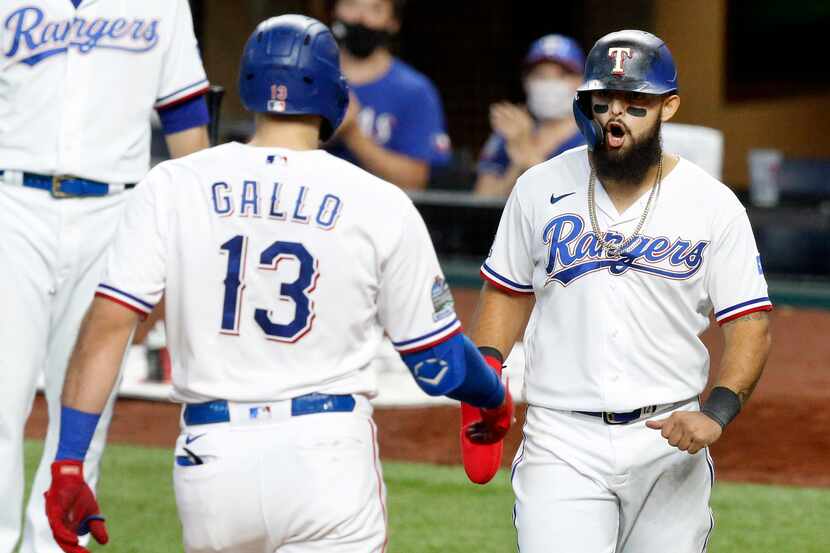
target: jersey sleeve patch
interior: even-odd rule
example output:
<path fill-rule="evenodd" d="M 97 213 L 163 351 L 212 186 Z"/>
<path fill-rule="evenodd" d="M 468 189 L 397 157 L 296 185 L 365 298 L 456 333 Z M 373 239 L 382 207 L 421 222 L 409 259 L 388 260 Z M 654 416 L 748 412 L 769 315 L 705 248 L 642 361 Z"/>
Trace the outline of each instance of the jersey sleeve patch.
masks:
<path fill-rule="evenodd" d="M 753 312 L 762 311 L 770 311 L 773 307 L 769 297 L 760 297 L 737 304 L 719 311 L 715 313 L 716 320 L 720 325 Z"/>
<path fill-rule="evenodd" d="M 140 314 L 146 317 L 154 309 L 153 305 L 133 295 L 101 282 L 96 289 L 95 295 L 101 297 L 111 300 Z"/>
<path fill-rule="evenodd" d="M 483 278 L 499 288 L 511 293 L 516 294 L 516 293 L 523 294 L 533 293 L 533 286 L 518 283 L 501 275 L 495 271 L 484 262 L 480 270 L 480 273 Z"/>
<path fill-rule="evenodd" d="M 179 89 L 156 100 L 155 109 L 159 110 L 169 108 L 175 105 L 186 101 L 207 92 L 209 88 L 209 84 L 207 79 L 202 79 Z"/>
<path fill-rule="evenodd" d="M 396 342 L 392 342 L 396 350 L 401 354 L 415 353 L 421 350 L 433 347 L 449 339 L 462 331 L 461 323 L 455 317 L 451 322 L 433 331 L 418 337 L 406 340 Z"/>

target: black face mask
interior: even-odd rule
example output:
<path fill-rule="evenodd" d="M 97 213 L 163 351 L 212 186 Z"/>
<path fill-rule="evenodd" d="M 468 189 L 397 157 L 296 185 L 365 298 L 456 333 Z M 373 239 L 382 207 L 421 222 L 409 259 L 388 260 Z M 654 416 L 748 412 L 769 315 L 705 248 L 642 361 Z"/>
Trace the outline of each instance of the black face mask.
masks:
<path fill-rule="evenodd" d="M 377 48 L 385 45 L 389 41 L 390 33 L 384 30 L 377 30 L 369 28 L 359 23 L 353 24 L 338 20 L 332 26 L 332 31 L 339 44 L 355 57 L 360 58 L 365 58 L 372 54 Z"/>
<path fill-rule="evenodd" d="M 609 149 L 606 141 L 591 153 L 595 170 L 600 180 L 607 179 L 619 182 L 635 184 L 641 182 L 650 168 L 658 163 L 662 152 L 660 133 L 662 121 L 658 120 L 651 133 L 635 143 L 631 149 L 624 154 Z"/>

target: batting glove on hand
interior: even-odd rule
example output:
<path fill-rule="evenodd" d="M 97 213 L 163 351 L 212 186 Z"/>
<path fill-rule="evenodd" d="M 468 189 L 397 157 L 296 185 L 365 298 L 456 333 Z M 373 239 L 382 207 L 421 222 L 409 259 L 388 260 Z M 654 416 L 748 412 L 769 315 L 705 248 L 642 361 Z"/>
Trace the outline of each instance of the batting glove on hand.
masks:
<path fill-rule="evenodd" d="M 104 520 L 94 495 L 84 479 L 82 462 L 70 460 L 54 461 L 51 466 L 52 480 L 49 490 L 44 494 L 47 517 L 55 540 L 65 553 L 88 553 L 87 549 L 79 545 L 78 537 L 90 533 L 99 544 L 107 544 L 108 536 Z"/>
<path fill-rule="evenodd" d="M 505 398 L 502 404 L 498 407 L 490 409 L 479 408 L 479 419 L 466 424 L 463 430 L 469 441 L 475 444 L 486 445 L 493 444 L 502 441 L 509 430 L 514 418 L 514 407 L 509 388 L 509 378 L 505 383 Z"/>

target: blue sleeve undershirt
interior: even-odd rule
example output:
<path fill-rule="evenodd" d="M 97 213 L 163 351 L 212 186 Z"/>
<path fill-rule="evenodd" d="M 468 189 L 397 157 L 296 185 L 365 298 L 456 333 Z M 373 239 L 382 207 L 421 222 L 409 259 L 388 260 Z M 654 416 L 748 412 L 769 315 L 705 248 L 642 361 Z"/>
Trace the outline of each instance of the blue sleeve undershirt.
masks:
<path fill-rule="evenodd" d="M 401 354 L 403 359 L 420 388 L 429 395 L 443 395 L 478 407 L 491 408 L 498 407 L 504 400 L 505 389 L 495 371 L 489 366 L 473 343 L 464 334 L 458 334 L 430 348 L 412 353 Z"/>
<path fill-rule="evenodd" d="M 164 134 L 170 134 L 201 126 L 207 125 L 210 119 L 204 94 L 200 94 L 183 102 L 158 110 L 158 112 Z"/>

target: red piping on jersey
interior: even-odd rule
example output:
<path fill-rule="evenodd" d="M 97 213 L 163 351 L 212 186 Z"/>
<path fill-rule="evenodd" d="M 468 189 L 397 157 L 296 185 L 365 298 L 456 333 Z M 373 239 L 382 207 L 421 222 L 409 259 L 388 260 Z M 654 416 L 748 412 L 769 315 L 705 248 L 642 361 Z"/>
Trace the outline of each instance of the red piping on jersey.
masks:
<path fill-rule="evenodd" d="M 126 302 L 116 298 L 99 291 L 96 291 L 94 296 L 103 298 L 120 305 L 140 315 L 142 319 L 146 319 L 149 313 L 137 307 Z"/>
<path fill-rule="evenodd" d="M 764 311 L 770 311 L 773 309 L 773 305 L 768 304 L 748 309 L 737 313 L 718 321 L 718 324 L 721 326 L 726 323 L 741 317 L 755 312 Z"/>
<path fill-rule="evenodd" d="M 501 291 L 511 295 L 517 296 L 521 296 L 535 293 L 532 291 L 521 291 L 515 290 L 504 285 L 485 273 L 483 270 L 480 270 L 480 276 L 489 283 L 495 286 Z"/>
<path fill-rule="evenodd" d="M 206 94 L 209 90 L 209 86 L 206 86 L 182 97 L 174 100 L 166 104 L 163 104 L 155 107 L 156 110 L 161 110 L 170 108 L 183 103 L 189 100 L 198 96 Z"/>
<path fill-rule="evenodd" d="M 454 336 L 464 331 L 460 324 L 458 328 L 449 334 L 426 344 L 415 347 L 410 349 L 397 350 L 400 355 L 416 353 L 433 347 L 448 340 Z"/>
<path fill-rule="evenodd" d="M 381 506 L 384 523 L 384 541 L 382 546 L 381 553 L 385 553 L 388 542 L 388 526 L 386 506 L 383 497 L 383 481 L 380 470 L 378 467 L 378 461 L 379 457 L 377 451 L 377 427 L 371 419 L 369 420 L 370 428 L 370 432 L 372 435 L 372 440 L 373 462 L 378 485 L 378 496 Z"/>

